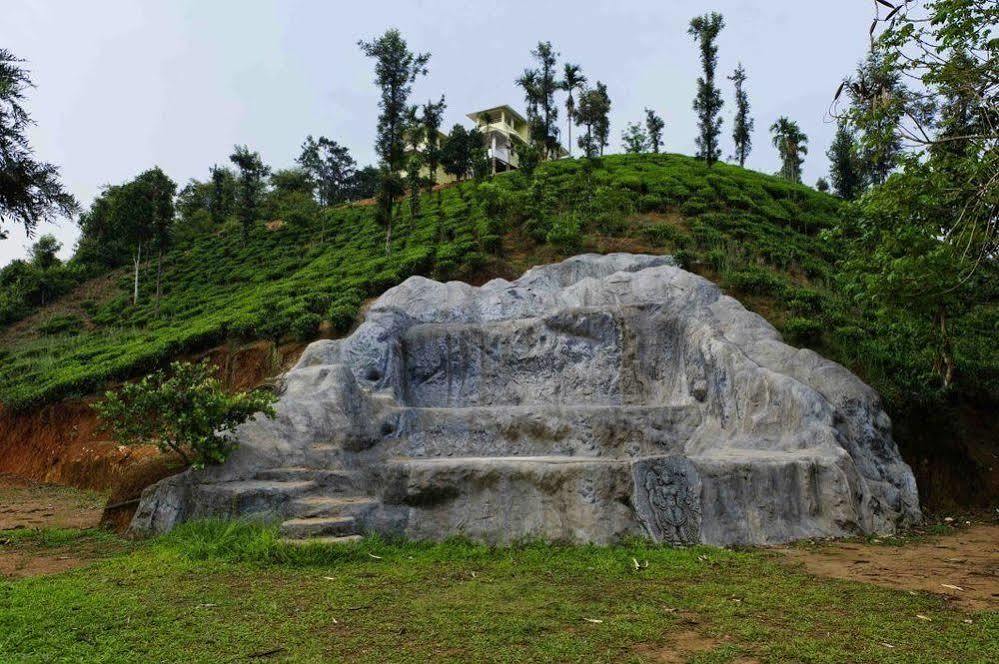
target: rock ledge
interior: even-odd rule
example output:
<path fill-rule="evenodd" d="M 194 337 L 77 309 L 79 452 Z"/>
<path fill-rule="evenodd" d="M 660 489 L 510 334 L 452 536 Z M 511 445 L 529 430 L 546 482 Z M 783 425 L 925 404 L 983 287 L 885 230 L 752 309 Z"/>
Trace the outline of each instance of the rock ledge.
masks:
<path fill-rule="evenodd" d="M 346 339 L 314 342 L 284 379 L 276 420 L 255 419 L 240 428 L 240 449 L 223 466 L 173 476 L 147 489 L 131 526 L 136 534 L 160 533 L 185 520 L 209 516 L 269 518 L 284 521 L 283 533 L 297 537 L 346 536 L 367 531 L 434 539 L 457 535 L 500 544 L 526 538 L 604 543 L 635 535 L 671 543 L 772 544 L 807 538 L 890 532 L 919 520 L 918 498 L 911 470 L 901 459 L 877 394 L 843 367 L 807 350 L 788 347 L 772 326 L 705 279 L 678 268 L 668 256 L 585 255 L 530 270 L 516 281 L 494 280 L 481 287 L 414 277 L 385 293 L 369 310 L 363 323 Z"/>

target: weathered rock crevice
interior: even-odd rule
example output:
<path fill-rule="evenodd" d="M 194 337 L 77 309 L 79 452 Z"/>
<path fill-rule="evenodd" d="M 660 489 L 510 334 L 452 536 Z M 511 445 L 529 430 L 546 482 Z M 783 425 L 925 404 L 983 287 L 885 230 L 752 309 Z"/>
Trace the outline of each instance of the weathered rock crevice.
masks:
<path fill-rule="evenodd" d="M 514 282 L 495 280 L 480 287 L 414 277 L 387 292 L 371 306 L 362 325 L 344 340 L 314 342 L 285 376 L 276 419 L 251 421 L 239 429 L 240 449 L 224 466 L 168 478 L 147 490 L 131 527 L 138 533 L 162 532 L 183 520 L 207 516 L 283 519 L 285 531 L 297 537 L 377 532 L 435 539 L 458 534 L 498 544 L 528 538 L 606 543 L 636 535 L 674 543 L 769 544 L 804 538 L 893 531 L 920 518 L 913 474 L 899 456 L 877 394 L 840 365 L 785 344 L 775 329 L 708 281 L 676 267 L 669 257 L 614 254 L 582 256 L 531 270 Z"/>

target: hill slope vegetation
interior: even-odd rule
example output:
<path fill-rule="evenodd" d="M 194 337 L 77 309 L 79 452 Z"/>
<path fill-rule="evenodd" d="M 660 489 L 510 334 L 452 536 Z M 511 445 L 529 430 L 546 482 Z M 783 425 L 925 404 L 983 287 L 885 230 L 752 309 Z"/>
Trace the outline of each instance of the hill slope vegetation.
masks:
<path fill-rule="evenodd" d="M 597 160 L 566 160 L 544 163 L 532 174 L 513 172 L 424 194 L 415 213 L 408 203 L 397 206 L 391 253 L 386 255 L 384 229 L 376 223 L 375 207 L 362 204 L 321 207 L 305 196 L 273 196 L 245 238 L 236 219 L 196 232 L 179 227 L 174 247 L 162 257 L 161 296 L 156 299 L 157 260 L 140 266 L 140 302 L 131 305 L 131 275 L 124 269 L 94 279 L 0 331 L 0 402 L 11 412 L 99 390 L 107 383 L 138 376 L 180 355 L 196 353 L 226 340 L 307 340 L 348 330 L 365 300 L 414 274 L 479 282 L 494 276 L 513 277 L 528 266 L 585 251 L 636 251 L 674 254 L 686 268 L 710 277 L 778 327 L 790 343 L 809 347 L 848 366 L 883 394 L 896 425 L 896 435 L 927 496 L 934 484 L 964 503 L 985 494 L 986 470 L 975 456 L 987 452 L 977 441 L 988 437 L 987 418 L 978 416 L 999 401 L 999 354 L 989 339 L 999 319 L 996 306 L 979 308 L 952 322 L 960 389 L 942 393 L 934 384 L 931 351 L 912 342 L 915 320 L 879 320 L 853 304 L 837 279 L 838 240 L 830 232 L 850 209 L 834 197 L 774 177 L 720 163 L 711 167 L 681 155 L 616 155 Z"/>

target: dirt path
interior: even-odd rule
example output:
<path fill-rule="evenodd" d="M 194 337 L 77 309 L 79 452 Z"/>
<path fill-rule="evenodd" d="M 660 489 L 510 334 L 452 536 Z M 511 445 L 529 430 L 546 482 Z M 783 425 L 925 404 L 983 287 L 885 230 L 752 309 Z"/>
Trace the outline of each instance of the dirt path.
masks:
<path fill-rule="evenodd" d="M 68 538 L 64 542 L 36 533 L 35 529 L 52 528 L 83 530 L 97 528 L 105 499 L 101 494 L 65 487 L 42 484 L 16 476 L 0 474 L 0 578 L 17 578 L 62 572 L 85 565 L 103 556 L 108 547 L 98 538 L 84 536 Z"/>
<path fill-rule="evenodd" d="M 100 494 L 61 486 L 44 484 L 12 475 L 0 474 L 0 531 L 22 528 L 70 528 L 83 529 L 97 527 L 106 498 Z"/>
<path fill-rule="evenodd" d="M 874 584 L 898 589 L 923 591 L 945 595 L 955 606 L 969 610 L 999 610 L 999 524 L 980 523 L 953 529 L 952 533 L 939 536 L 931 536 L 900 545 L 883 542 L 878 543 L 832 542 L 814 546 L 777 549 L 788 560 L 802 564 L 807 572 L 814 575 Z"/>

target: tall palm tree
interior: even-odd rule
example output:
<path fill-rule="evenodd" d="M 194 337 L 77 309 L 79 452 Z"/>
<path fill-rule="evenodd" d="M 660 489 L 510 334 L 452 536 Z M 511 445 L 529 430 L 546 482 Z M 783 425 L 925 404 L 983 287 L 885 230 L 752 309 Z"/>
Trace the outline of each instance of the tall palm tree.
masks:
<path fill-rule="evenodd" d="M 571 129 L 574 121 L 575 109 L 575 100 L 573 94 L 576 89 L 582 91 L 583 87 L 587 80 L 581 71 L 581 66 L 565 62 L 564 67 L 563 78 L 559 84 L 559 88 L 567 92 L 568 96 L 566 100 L 567 119 L 568 129 L 568 151 L 570 158 L 572 153 L 572 136 Z"/>
<path fill-rule="evenodd" d="M 803 155 L 807 154 L 807 137 L 801 130 L 797 123 L 782 115 L 770 128 L 773 135 L 773 144 L 778 150 L 782 163 L 780 174 L 784 178 L 793 182 L 801 183 L 801 167 L 804 161 Z"/>

